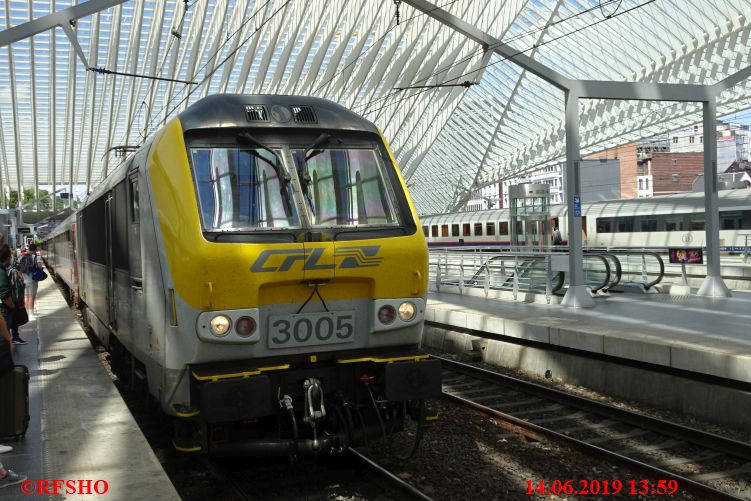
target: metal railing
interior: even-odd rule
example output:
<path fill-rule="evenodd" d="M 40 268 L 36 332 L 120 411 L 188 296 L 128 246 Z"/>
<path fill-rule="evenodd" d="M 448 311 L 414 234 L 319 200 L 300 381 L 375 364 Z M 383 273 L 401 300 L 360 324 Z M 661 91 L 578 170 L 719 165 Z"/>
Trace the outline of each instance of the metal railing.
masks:
<path fill-rule="evenodd" d="M 500 252 L 497 248 L 475 247 L 430 249 L 430 284 L 437 291 L 448 290 L 463 294 L 470 288 L 476 295 L 478 290 L 484 291 L 484 297 L 490 296 L 492 291 L 511 291 L 515 300 L 520 293 L 544 293 L 549 303 L 553 294 L 561 290 L 565 283 L 568 253 L 513 249 L 505 249 Z M 620 281 L 618 260 L 615 256 L 593 254 L 584 256 L 584 277 L 586 283 L 594 293 Z"/>

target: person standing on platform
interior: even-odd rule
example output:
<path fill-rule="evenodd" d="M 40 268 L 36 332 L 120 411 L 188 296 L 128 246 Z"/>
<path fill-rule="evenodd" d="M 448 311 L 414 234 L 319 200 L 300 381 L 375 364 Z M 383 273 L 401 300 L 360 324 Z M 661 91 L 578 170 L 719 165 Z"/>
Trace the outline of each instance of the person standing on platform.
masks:
<path fill-rule="evenodd" d="M 22 339 L 19 334 L 19 327 L 28 321 L 26 317 L 25 302 L 25 284 L 23 274 L 19 269 L 20 261 L 12 254 L 10 265 L 5 268 L 11 293 L 11 299 L 14 305 L 12 324 L 10 328 L 13 344 L 24 345 L 28 343 Z M 22 312 L 24 319 L 19 317 L 19 312 Z"/>
<path fill-rule="evenodd" d="M 552 234 L 553 240 L 553 245 L 562 245 L 563 242 L 561 233 L 557 226 L 555 227 Z"/>
<path fill-rule="evenodd" d="M 21 261 L 21 267 L 24 271 L 25 295 L 25 304 L 29 315 L 37 314 L 35 303 L 35 301 L 38 289 L 38 281 L 34 280 L 31 274 L 33 267 L 42 268 L 42 263 L 36 253 L 37 251 L 37 247 L 35 243 L 31 243 L 28 248 L 28 252 Z"/>
<path fill-rule="evenodd" d="M 0 318 L 0 355 L 0 362 L 0 376 L 6 376 L 8 372 L 12 371 L 13 365 L 12 355 L 14 348 L 11 342 L 11 337 L 6 326 L 4 321 Z M 5 468 L 0 460 L 0 489 L 23 482 L 27 477 L 22 475 L 18 475 L 11 470 Z M 0 454 L 11 452 L 14 448 L 8 445 L 0 444 Z M 0 395 L 0 406 L 6 407 L 7 403 L 1 399 L 6 398 Z M 9 352 L 4 351 L 9 349 Z"/>
<path fill-rule="evenodd" d="M 0 265 L 2 268 L 0 271 L 0 307 L 7 331 L 13 332 L 13 313 L 15 309 L 15 305 L 12 298 L 10 283 L 8 277 L 7 270 L 10 264 L 11 257 L 11 253 L 10 249 L 7 245 L 3 245 L 0 249 Z"/>
<path fill-rule="evenodd" d="M 13 485 L 19 484 L 24 481 L 26 477 L 13 472 L 12 470 L 7 470 L 0 460 L 0 489 Z M 0 298 L 2 298 L 2 302 L 0 302 L 0 310 L 2 310 L 3 318 L 7 319 L 8 303 L 10 296 L 10 287 L 8 287 L 8 276 L 4 273 L 0 272 Z M 4 337 L 8 345 L 11 355 L 10 365 L 12 366 L 13 345 L 8 328 L 8 324 L 4 321 L 0 319 L 0 336 Z M 7 245 L 3 245 L 0 249 L 0 262 L 4 266 L 10 265 L 10 249 Z M 4 454 L 14 449 L 9 445 L 4 445 L 0 444 L 0 454 Z M 8 403 L 0 400 L 0 404 L 4 408 Z"/>

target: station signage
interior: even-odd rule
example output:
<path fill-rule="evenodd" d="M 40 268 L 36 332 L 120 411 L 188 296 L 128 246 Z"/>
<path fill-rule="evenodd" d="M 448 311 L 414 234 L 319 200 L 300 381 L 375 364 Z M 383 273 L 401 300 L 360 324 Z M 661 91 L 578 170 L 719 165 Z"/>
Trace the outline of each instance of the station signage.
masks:
<path fill-rule="evenodd" d="M 582 216 L 581 205 L 581 197 L 579 196 L 574 196 L 573 199 L 573 205 L 574 217 L 580 218 Z"/>

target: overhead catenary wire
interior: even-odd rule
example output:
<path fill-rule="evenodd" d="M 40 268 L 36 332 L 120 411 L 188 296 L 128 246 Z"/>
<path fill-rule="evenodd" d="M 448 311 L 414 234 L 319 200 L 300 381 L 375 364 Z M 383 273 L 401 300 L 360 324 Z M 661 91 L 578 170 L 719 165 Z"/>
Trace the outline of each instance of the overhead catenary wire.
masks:
<path fill-rule="evenodd" d="M 547 23 L 543 26 L 531 29 L 518 34 L 504 40 L 501 40 L 494 44 L 489 44 L 487 48 L 481 47 L 460 58 L 452 64 L 443 67 L 434 71 L 430 74 L 414 82 L 415 86 L 416 85 L 426 82 L 431 78 L 435 76 L 448 71 L 453 68 L 470 60 L 479 54 L 486 50 L 491 51 L 501 45 L 506 45 L 530 36 L 536 33 L 553 27 L 594 11 L 598 9 L 598 6 L 593 6 L 561 19 Z M 396 90 L 387 95 L 365 104 L 361 105 L 359 109 L 366 109 L 376 103 L 390 98 L 400 91 Z M 464 77 L 498 63 L 508 60 L 510 58 L 506 57 L 499 61 L 484 66 L 480 68 L 474 69 L 470 72 L 455 77 L 454 80 Z M 513 57 L 546 44 L 557 39 L 550 39 L 552 40 L 537 44 L 530 48 L 520 51 L 512 56 Z M 612 3 L 620 0 L 606 0 L 604 4 Z M 579 30 L 587 28 L 597 23 L 581 28 Z M 367 111 L 362 111 L 363 115 Z"/>
<path fill-rule="evenodd" d="M 242 48 L 245 43 L 257 33 L 289 4 L 293 0 L 287 0 L 266 19 L 255 28 L 251 34 L 238 44 L 236 48 L 229 54 L 209 73 L 190 90 L 185 97 L 178 102 L 172 109 L 167 112 L 168 117 L 180 106 L 198 89 L 205 83 L 235 54 Z M 207 58 L 203 65 L 194 72 L 194 77 L 204 70 L 212 60 L 214 60 L 234 36 L 241 32 L 245 25 L 254 19 L 272 0 L 267 0 L 263 5 L 258 8 L 249 16 L 248 16 L 234 32 L 225 38 L 224 42 L 216 49 L 212 55 Z M 153 116 L 157 117 L 177 99 L 189 87 L 185 86 L 174 94 L 168 102 L 163 105 Z M 154 119 L 148 122 L 150 128 Z"/>
<path fill-rule="evenodd" d="M 642 8 L 657 1 L 658 0 L 647 0 L 646 2 L 634 6 L 619 13 L 615 14 L 603 19 L 599 19 L 589 24 L 576 29 L 573 31 L 535 44 L 531 47 L 521 50 L 510 56 L 503 57 L 499 60 L 488 64 L 476 69 L 474 69 L 470 72 L 464 73 L 448 80 L 443 83 L 455 81 L 476 72 L 501 63 L 508 61 L 513 58 L 524 53 L 575 34 L 616 17 L 632 12 L 637 9 Z M 359 112 L 364 115 L 370 113 L 378 113 L 383 109 L 391 104 L 391 102 L 379 108 L 374 112 L 366 107 Z M 423 89 L 412 95 L 407 97 L 411 98 L 415 97 L 429 89 Z M 392 95 L 380 99 L 385 99 L 394 95 Z"/>

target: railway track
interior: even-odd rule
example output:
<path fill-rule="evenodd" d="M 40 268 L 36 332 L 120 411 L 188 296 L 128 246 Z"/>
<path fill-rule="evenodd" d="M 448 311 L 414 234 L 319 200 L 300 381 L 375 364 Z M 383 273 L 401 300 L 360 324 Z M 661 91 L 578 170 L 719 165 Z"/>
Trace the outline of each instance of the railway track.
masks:
<path fill-rule="evenodd" d="M 673 423 L 635 413 L 532 383 L 439 357 L 443 364 L 443 396 L 496 416 L 504 427 L 539 440 L 551 438 L 565 442 L 589 455 L 593 455 L 640 470 L 651 477 L 677 482 L 679 488 L 693 493 L 703 499 L 751 499 L 751 445 Z"/>
<path fill-rule="evenodd" d="M 269 461 L 203 458 L 205 469 L 213 477 L 228 491 L 225 500 L 230 501 L 287 500 L 372 499 L 400 501 L 431 501 L 429 497 L 356 450 L 350 448 L 338 457 L 309 458 L 292 464 L 284 460 Z"/>

